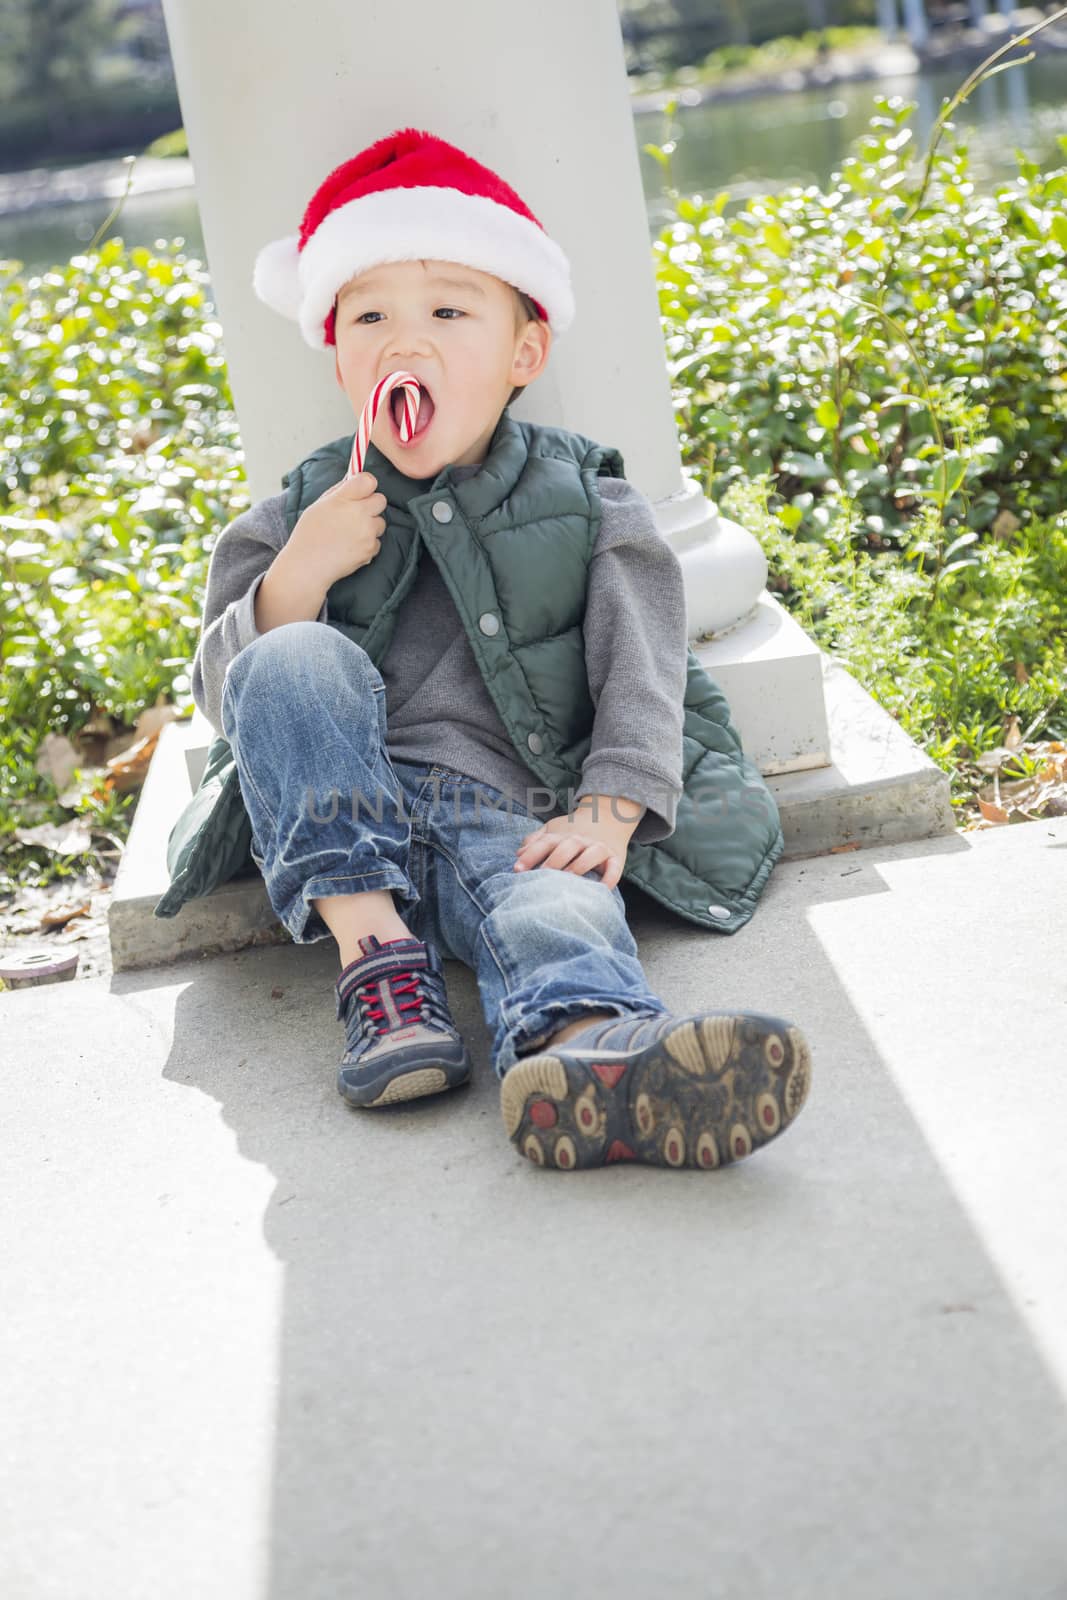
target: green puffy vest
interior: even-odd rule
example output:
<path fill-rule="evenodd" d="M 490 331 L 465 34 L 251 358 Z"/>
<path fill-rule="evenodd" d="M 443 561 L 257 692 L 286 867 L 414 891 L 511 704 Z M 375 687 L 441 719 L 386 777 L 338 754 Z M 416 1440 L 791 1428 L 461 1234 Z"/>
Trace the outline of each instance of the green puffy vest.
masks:
<path fill-rule="evenodd" d="M 456 605 L 483 679 L 521 761 L 556 798 L 559 814 L 566 813 L 581 782 L 581 764 L 589 751 L 595 712 L 587 681 L 582 630 L 588 572 L 601 516 L 598 476 L 625 476 L 621 453 L 570 430 L 513 420 L 505 407 L 479 473 L 458 481 L 447 466 L 431 480 L 408 479 L 371 443 L 364 464 L 388 499 L 385 533 L 375 560 L 333 583 L 327 594 L 327 623 L 349 636 L 380 666 L 393 634 L 396 615 L 415 578 L 421 545 L 428 549 Z M 681 917 L 717 932 L 732 933 L 746 922 L 784 845 L 776 803 L 754 764 L 744 755 L 723 694 L 707 675 L 690 646 L 684 699 L 683 786 L 672 835 L 654 844 L 630 844 L 620 887 L 634 885 Z M 258 871 L 250 852 L 252 833 L 230 745 L 220 734 L 212 742 L 200 784 L 171 831 L 166 855 L 172 883 L 153 910 L 157 917 L 175 916 L 186 901 L 208 894 L 232 877 Z M 301 513 L 347 472 L 354 435 L 349 434 L 318 448 L 282 480 L 290 535 Z"/>

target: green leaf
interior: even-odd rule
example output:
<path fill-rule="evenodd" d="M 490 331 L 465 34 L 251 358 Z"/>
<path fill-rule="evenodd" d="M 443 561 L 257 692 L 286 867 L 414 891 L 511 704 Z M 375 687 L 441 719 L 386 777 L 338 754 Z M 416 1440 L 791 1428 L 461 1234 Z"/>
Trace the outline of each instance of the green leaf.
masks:
<path fill-rule="evenodd" d="M 829 430 L 836 430 L 840 422 L 840 414 L 833 400 L 825 397 L 816 408 L 815 417 L 821 426 Z"/>
<path fill-rule="evenodd" d="M 771 219 L 765 226 L 763 230 L 763 237 L 770 249 L 777 255 L 783 258 L 790 256 L 793 250 L 792 242 L 786 229 L 775 219 Z"/>
<path fill-rule="evenodd" d="M 922 397 L 904 392 L 897 392 L 881 398 L 877 403 L 879 409 L 887 409 L 902 405 L 914 408 L 923 408 L 926 403 Z"/>
<path fill-rule="evenodd" d="M 968 531 L 955 540 L 944 553 L 944 559 L 948 560 L 956 551 L 973 543 L 979 538 L 979 534 L 974 531 Z"/>
<path fill-rule="evenodd" d="M 943 460 L 936 461 L 930 480 L 930 489 L 937 499 L 947 502 L 963 483 L 966 471 L 966 462 L 960 458 L 958 452 L 948 451 Z"/>
<path fill-rule="evenodd" d="M 963 568 L 978 566 L 980 563 L 976 560 L 972 558 L 968 558 L 953 562 L 941 569 L 941 577 L 944 578 L 953 572 Z"/>

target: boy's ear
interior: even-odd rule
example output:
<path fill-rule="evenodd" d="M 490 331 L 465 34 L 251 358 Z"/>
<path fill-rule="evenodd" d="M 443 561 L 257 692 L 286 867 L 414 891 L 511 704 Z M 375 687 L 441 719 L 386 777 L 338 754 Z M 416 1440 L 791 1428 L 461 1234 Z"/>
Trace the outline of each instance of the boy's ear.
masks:
<path fill-rule="evenodd" d="M 526 385 L 538 377 L 547 363 L 552 343 L 552 334 L 546 323 L 538 321 L 528 323 L 513 366 L 513 380 Z"/>

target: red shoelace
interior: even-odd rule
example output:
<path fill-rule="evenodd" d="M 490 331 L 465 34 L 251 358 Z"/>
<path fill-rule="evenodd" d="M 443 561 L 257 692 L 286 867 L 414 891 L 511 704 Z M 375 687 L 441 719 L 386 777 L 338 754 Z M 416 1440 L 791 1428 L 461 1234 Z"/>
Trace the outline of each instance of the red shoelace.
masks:
<path fill-rule="evenodd" d="M 413 1019 L 402 1017 L 403 1008 L 413 1008 L 419 1012 L 425 1002 L 419 994 L 420 982 L 416 976 L 410 975 L 404 980 L 399 973 L 365 985 L 364 993 L 373 993 L 373 1000 L 364 1000 L 365 1015 L 373 1022 L 377 1031 L 383 1034 L 389 1031 L 388 1025 L 382 1026 L 386 1021 L 386 1013 L 381 1001 L 381 986 L 383 982 L 389 984 L 401 1025 L 406 1025 Z M 408 991 L 409 998 L 399 1000 L 398 995 Z"/>

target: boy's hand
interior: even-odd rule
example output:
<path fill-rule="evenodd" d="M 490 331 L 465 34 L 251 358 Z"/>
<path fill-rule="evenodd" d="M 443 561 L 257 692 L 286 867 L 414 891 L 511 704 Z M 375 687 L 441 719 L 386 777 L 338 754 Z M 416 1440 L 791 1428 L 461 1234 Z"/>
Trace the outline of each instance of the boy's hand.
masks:
<path fill-rule="evenodd" d="M 328 489 L 302 513 L 296 524 L 289 542 L 301 549 L 309 567 L 326 589 L 340 578 L 370 563 L 378 553 L 387 524 L 383 513 L 387 505 L 386 495 L 376 492 L 377 480 L 371 472 L 363 471 L 347 480 L 342 479 Z"/>
<path fill-rule="evenodd" d="M 524 839 L 517 853 L 514 870 L 521 871 L 540 866 L 570 871 L 580 875 L 603 863 L 601 881 L 609 890 L 618 884 L 625 866 L 629 840 L 641 813 L 630 822 L 611 815 L 610 802 L 599 808 L 595 817 L 587 810 L 554 817 Z"/>

